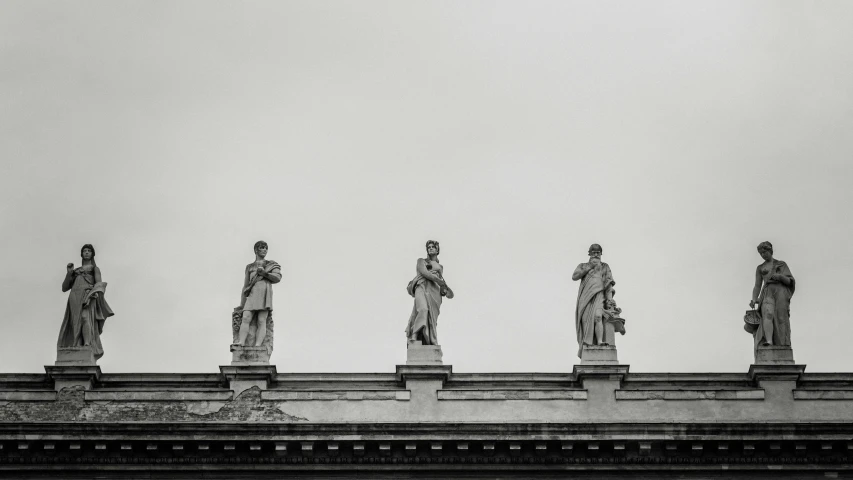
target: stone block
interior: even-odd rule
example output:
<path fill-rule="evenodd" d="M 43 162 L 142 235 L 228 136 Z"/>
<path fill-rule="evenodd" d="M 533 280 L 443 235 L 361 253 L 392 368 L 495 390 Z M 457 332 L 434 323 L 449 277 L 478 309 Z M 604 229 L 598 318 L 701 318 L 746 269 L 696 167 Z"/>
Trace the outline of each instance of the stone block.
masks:
<path fill-rule="evenodd" d="M 793 352 L 790 346 L 761 346 L 755 350 L 755 364 L 771 364 L 775 365 L 780 364 L 794 364 Z"/>
<path fill-rule="evenodd" d="M 65 347 L 57 349 L 57 357 L 55 365 L 60 366 L 92 366 L 96 365 L 93 351 L 90 347 L 87 346 L 83 347 Z"/>
<path fill-rule="evenodd" d="M 244 391 L 253 387 L 257 387 L 262 390 L 266 390 L 277 374 L 275 365 L 231 365 L 229 366 L 220 366 L 221 375 L 225 378 L 234 394 L 235 399 L 239 395 Z"/>
<path fill-rule="evenodd" d="M 494 455 L 495 451 L 495 443 L 493 442 L 484 442 L 482 446 L 483 454 L 487 456 L 490 456 Z"/>
<path fill-rule="evenodd" d="M 436 345 L 429 345 L 425 346 L 419 341 L 417 341 L 408 343 L 407 350 L 407 360 L 406 365 L 443 365 L 442 360 L 443 354 L 440 346 Z"/>
<path fill-rule="evenodd" d="M 363 456 L 365 453 L 365 443 L 363 442 L 355 442 L 353 445 L 353 454 L 357 456 Z"/>
<path fill-rule="evenodd" d="M 509 451 L 511 456 L 518 456 L 520 455 L 522 451 L 520 442 L 510 442 L 509 447 Z"/>
<path fill-rule="evenodd" d="M 584 345 L 582 349 L 581 358 L 581 365 L 617 365 L 618 363 L 616 347 L 611 345 L 606 346 L 594 345 Z"/>
<path fill-rule="evenodd" d="M 58 392 L 66 388 L 81 386 L 85 390 L 91 390 L 100 377 L 101 374 L 100 367 L 96 365 L 57 365 L 51 366 L 44 366 L 47 374 L 53 380 L 55 389 Z"/>
<path fill-rule="evenodd" d="M 334 457 L 339 455 L 340 453 L 340 444 L 337 442 L 328 442 L 327 445 L 327 452 L 329 456 L 333 456 Z"/>
<path fill-rule="evenodd" d="M 275 449 L 275 455 L 280 456 L 286 456 L 288 451 L 288 447 L 286 442 L 275 442 L 274 451 Z"/>
<path fill-rule="evenodd" d="M 415 456 L 417 452 L 417 444 L 413 442 L 409 442 L 405 444 L 405 455 L 408 456 Z"/>
<path fill-rule="evenodd" d="M 231 365 L 269 365 L 270 351 L 266 346 L 244 346 L 237 344 L 232 344 L 230 348 L 232 355 L 232 360 Z"/>

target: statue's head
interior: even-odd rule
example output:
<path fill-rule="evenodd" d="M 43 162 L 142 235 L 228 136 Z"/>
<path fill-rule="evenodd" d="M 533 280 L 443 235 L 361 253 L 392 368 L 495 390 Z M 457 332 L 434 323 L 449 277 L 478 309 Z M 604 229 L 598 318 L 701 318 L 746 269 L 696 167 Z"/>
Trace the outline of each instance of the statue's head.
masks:
<path fill-rule="evenodd" d="M 440 252 L 440 246 L 438 241 L 432 240 L 428 240 L 425 245 L 426 249 L 427 255 L 438 255 Z"/>
<path fill-rule="evenodd" d="M 268 245 L 266 241 L 260 240 L 255 243 L 253 249 L 254 249 L 254 253 L 262 257 L 263 257 L 267 254 L 268 250 Z"/>
<path fill-rule="evenodd" d="M 95 255 L 95 250 L 92 244 L 86 244 L 81 247 L 81 258 L 84 260 L 90 260 L 94 259 Z"/>
<path fill-rule="evenodd" d="M 86 244 L 81 247 L 81 258 L 84 262 L 88 260 L 95 264 L 95 250 L 92 244 Z"/>
<path fill-rule="evenodd" d="M 592 244 L 589 248 L 588 253 L 590 257 L 593 257 L 600 258 L 603 252 L 602 247 L 598 244 Z"/>
<path fill-rule="evenodd" d="M 762 257 L 766 261 L 772 258 L 773 252 L 773 248 L 772 244 L 768 241 L 764 241 L 759 244 L 757 248 L 758 252 Z"/>

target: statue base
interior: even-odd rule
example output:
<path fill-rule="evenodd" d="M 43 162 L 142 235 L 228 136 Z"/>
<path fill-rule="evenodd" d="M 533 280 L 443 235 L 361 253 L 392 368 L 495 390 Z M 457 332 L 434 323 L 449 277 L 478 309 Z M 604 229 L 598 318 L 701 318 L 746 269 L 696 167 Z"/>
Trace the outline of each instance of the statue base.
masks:
<path fill-rule="evenodd" d="M 90 390 L 94 388 L 101 375 L 100 367 L 96 365 L 59 365 L 58 361 L 56 366 L 45 366 L 45 370 L 49 378 L 53 379 L 55 390 L 58 392 L 65 388 L 77 387 L 81 387 L 85 390 Z"/>
<path fill-rule="evenodd" d="M 582 347 L 581 358 L 581 365 L 618 365 L 617 352 L 615 345 L 585 345 Z"/>
<path fill-rule="evenodd" d="M 94 366 L 96 363 L 93 350 L 88 346 L 82 347 L 62 347 L 57 349 L 57 358 L 55 364 L 57 366 Z"/>
<path fill-rule="evenodd" d="M 793 352 L 791 346 L 773 346 L 759 346 L 755 351 L 755 364 L 762 365 L 791 365 L 795 364 L 793 356 Z"/>
<path fill-rule="evenodd" d="M 424 346 L 421 341 L 414 341 L 407 344 L 407 358 L 406 365 L 443 365 L 442 359 L 443 355 L 440 345 L 428 345 Z"/>
<path fill-rule="evenodd" d="M 270 384 L 274 383 L 277 372 L 275 365 L 231 365 L 229 366 L 220 366 L 221 375 L 225 378 L 229 385 L 229 388 L 234 391 L 235 398 L 245 391 L 256 386 L 261 390 L 267 390 Z"/>
<path fill-rule="evenodd" d="M 232 355 L 231 365 L 269 365 L 270 353 L 269 349 L 265 346 L 245 346 L 237 344 L 232 344 L 230 348 Z"/>

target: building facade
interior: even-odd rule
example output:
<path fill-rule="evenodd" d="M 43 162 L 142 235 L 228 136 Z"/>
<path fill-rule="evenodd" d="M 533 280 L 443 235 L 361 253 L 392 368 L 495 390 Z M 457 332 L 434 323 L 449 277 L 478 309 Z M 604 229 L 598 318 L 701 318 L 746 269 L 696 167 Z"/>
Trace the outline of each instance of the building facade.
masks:
<path fill-rule="evenodd" d="M 229 365 L 212 374 L 150 374 L 104 373 L 95 365 L 47 366 L 45 374 L 0 374 L 0 478 L 506 478 L 853 478 L 853 373 L 805 373 L 805 366 L 787 362 L 755 363 L 746 372 L 709 374 L 661 373 L 631 373 L 627 364 L 595 361 L 576 365 L 570 374 L 459 374 L 441 363 L 398 365 L 394 373 L 342 374 L 278 373 L 273 365 Z"/>

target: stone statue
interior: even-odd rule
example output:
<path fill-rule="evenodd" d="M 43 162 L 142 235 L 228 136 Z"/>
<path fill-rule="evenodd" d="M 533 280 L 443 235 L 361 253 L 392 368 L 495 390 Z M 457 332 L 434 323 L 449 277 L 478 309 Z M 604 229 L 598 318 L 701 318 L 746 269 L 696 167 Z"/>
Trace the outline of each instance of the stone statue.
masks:
<path fill-rule="evenodd" d="M 101 273 L 95 261 L 95 248 L 90 244 L 86 244 L 81 249 L 82 266 L 75 268 L 72 262 L 67 264 L 67 272 L 62 285 L 62 292 L 69 292 L 66 309 L 60 330 L 57 345 L 58 352 L 57 364 L 64 363 L 92 364 L 104 354 L 100 337 L 106 319 L 114 314 L 104 298 L 107 284 L 102 281 Z"/>
<path fill-rule="evenodd" d="M 601 262 L 602 249 L 600 245 L 594 244 L 589 247 L 589 262 L 579 264 L 571 276 L 574 281 L 581 280 L 576 307 L 576 329 L 579 348 L 577 357 L 581 357 L 584 345 L 590 346 L 595 345 L 610 346 L 615 345 L 615 336 L 614 332 L 625 333 L 624 324 L 625 320 L 619 317 L 621 311 L 613 299 L 615 282 L 608 264 Z"/>
<path fill-rule="evenodd" d="M 241 352 L 248 349 L 235 349 L 235 347 L 266 347 L 266 359 L 272 351 L 272 338 L 271 331 L 273 302 L 272 297 L 272 284 L 278 283 L 281 279 L 281 267 L 277 262 L 265 259 L 268 251 L 268 244 L 263 241 L 259 241 L 254 244 L 255 261 L 247 265 L 245 269 L 243 288 L 241 292 L 241 305 L 234 310 L 233 321 L 235 338 L 232 347 L 232 351 L 240 350 Z"/>
<path fill-rule="evenodd" d="M 419 341 L 424 345 L 438 345 L 437 334 L 437 320 L 442 302 L 442 297 L 453 298 L 454 294 L 443 278 L 443 266 L 439 263 L 438 256 L 440 249 L 439 242 L 430 239 L 426 244 L 427 258 L 418 258 L 416 266 L 416 275 L 407 287 L 408 294 L 414 297 L 414 306 L 405 332 L 410 344 Z"/>
<path fill-rule="evenodd" d="M 789 314 L 790 316 L 790 301 L 795 289 L 795 280 L 786 262 L 773 259 L 773 248 L 770 242 L 765 241 L 758 245 L 757 250 L 765 262 L 756 268 L 754 288 L 749 306 L 754 310 L 747 313 L 745 329 L 754 336 L 755 348 L 773 346 L 791 346 Z"/>

